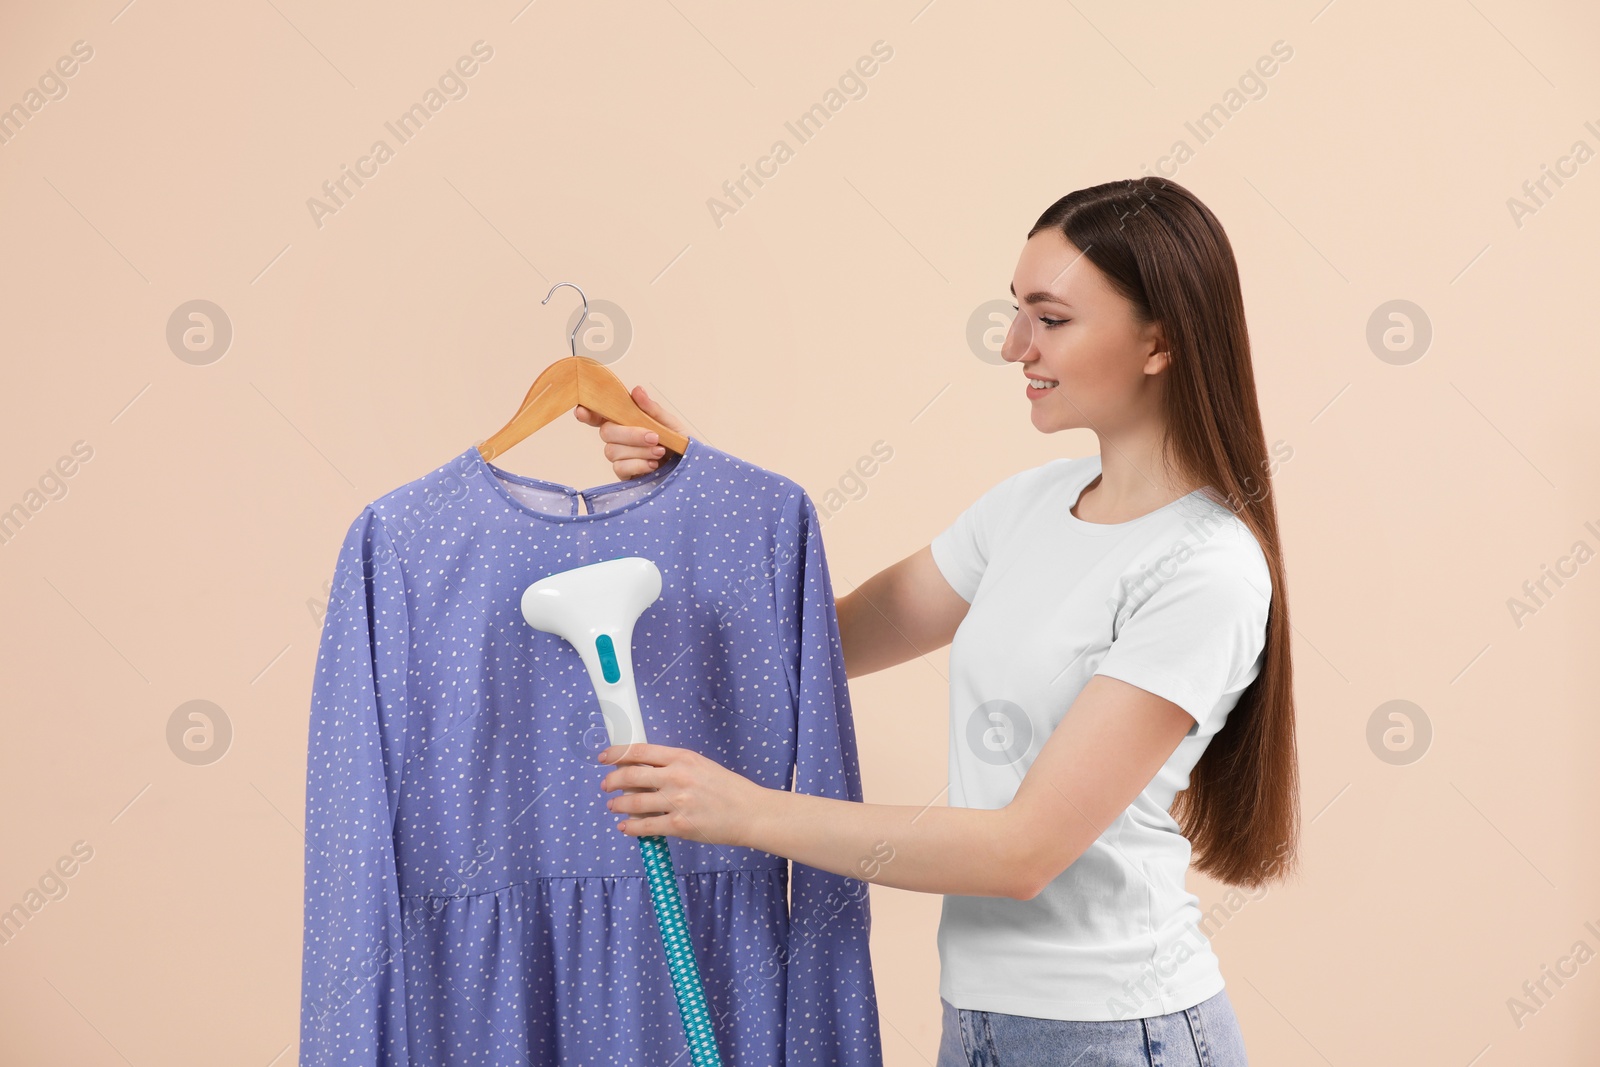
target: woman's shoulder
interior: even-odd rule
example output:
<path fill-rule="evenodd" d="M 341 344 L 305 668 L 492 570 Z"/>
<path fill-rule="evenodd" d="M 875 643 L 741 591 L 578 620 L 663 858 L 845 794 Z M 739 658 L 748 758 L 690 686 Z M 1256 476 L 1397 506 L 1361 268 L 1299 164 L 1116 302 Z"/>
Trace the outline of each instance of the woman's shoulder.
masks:
<path fill-rule="evenodd" d="M 1199 562 L 1195 569 L 1245 579 L 1265 595 L 1271 588 L 1270 568 L 1264 551 L 1249 524 L 1236 510 L 1208 491 L 1196 495 L 1178 508 L 1170 527 L 1174 540 L 1167 546 L 1169 554 L 1175 554 L 1185 560 L 1192 558 Z"/>
<path fill-rule="evenodd" d="M 988 493 L 1003 494 L 1017 489 L 1031 495 L 1042 489 L 1071 482 L 1091 470 L 1098 461 L 1098 455 L 1091 454 L 1083 457 L 1059 457 L 1014 472 L 993 483 Z"/>

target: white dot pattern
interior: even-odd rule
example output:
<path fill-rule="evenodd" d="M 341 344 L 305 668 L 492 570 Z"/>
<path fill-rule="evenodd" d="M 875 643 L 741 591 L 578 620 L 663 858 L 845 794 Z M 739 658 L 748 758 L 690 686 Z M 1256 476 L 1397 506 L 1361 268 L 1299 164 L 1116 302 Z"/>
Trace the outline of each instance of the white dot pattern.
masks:
<path fill-rule="evenodd" d="M 855 737 L 827 565 L 814 505 L 798 484 L 693 439 L 650 476 L 582 491 L 505 471 L 484 461 L 475 447 L 368 505 L 349 527 L 337 559 L 314 679 L 308 739 L 301 1056 L 302 1065 L 675 1065 L 692 1063 L 638 839 L 620 833 L 598 784 L 608 770 L 592 757 L 609 742 L 599 703 L 576 651 L 561 638 L 534 630 L 520 616 L 521 591 L 545 575 L 623 555 L 648 556 L 662 572 L 662 596 L 639 617 L 631 652 L 650 741 L 696 750 L 764 786 L 861 801 Z M 687 942 L 700 971 L 711 1033 L 726 1065 L 882 1065 L 871 957 L 867 883 L 749 849 L 660 837 L 673 863 Z"/>

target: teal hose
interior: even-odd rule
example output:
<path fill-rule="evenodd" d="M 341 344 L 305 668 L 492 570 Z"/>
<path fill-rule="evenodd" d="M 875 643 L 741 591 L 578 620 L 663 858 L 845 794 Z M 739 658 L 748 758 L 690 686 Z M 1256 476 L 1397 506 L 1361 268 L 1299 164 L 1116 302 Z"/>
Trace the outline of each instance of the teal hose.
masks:
<path fill-rule="evenodd" d="M 661 836 L 641 836 L 639 842 L 650 886 L 652 902 L 658 921 L 673 985 L 694 1067 L 720 1067 L 721 1062 L 691 941 L 688 934 L 677 883 L 666 838 Z"/>

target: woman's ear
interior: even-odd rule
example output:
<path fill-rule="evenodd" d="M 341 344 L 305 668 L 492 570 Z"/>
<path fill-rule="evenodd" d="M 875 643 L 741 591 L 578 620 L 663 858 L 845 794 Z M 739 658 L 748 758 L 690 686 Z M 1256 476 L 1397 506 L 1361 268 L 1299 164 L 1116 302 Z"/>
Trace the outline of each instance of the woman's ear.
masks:
<path fill-rule="evenodd" d="M 1160 322 L 1153 322 L 1146 326 L 1146 338 L 1150 348 L 1147 354 L 1143 372 L 1149 375 L 1162 373 L 1171 365 L 1172 358 L 1165 330 Z"/>

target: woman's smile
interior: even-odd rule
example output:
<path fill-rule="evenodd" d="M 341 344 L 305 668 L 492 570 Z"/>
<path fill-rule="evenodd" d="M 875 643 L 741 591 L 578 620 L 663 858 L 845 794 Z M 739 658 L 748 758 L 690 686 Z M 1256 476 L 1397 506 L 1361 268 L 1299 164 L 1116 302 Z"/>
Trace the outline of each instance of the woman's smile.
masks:
<path fill-rule="evenodd" d="M 1026 391 L 1030 400 L 1045 395 L 1059 385 L 1059 381 L 1024 374 L 1027 379 L 1026 386 Z"/>

